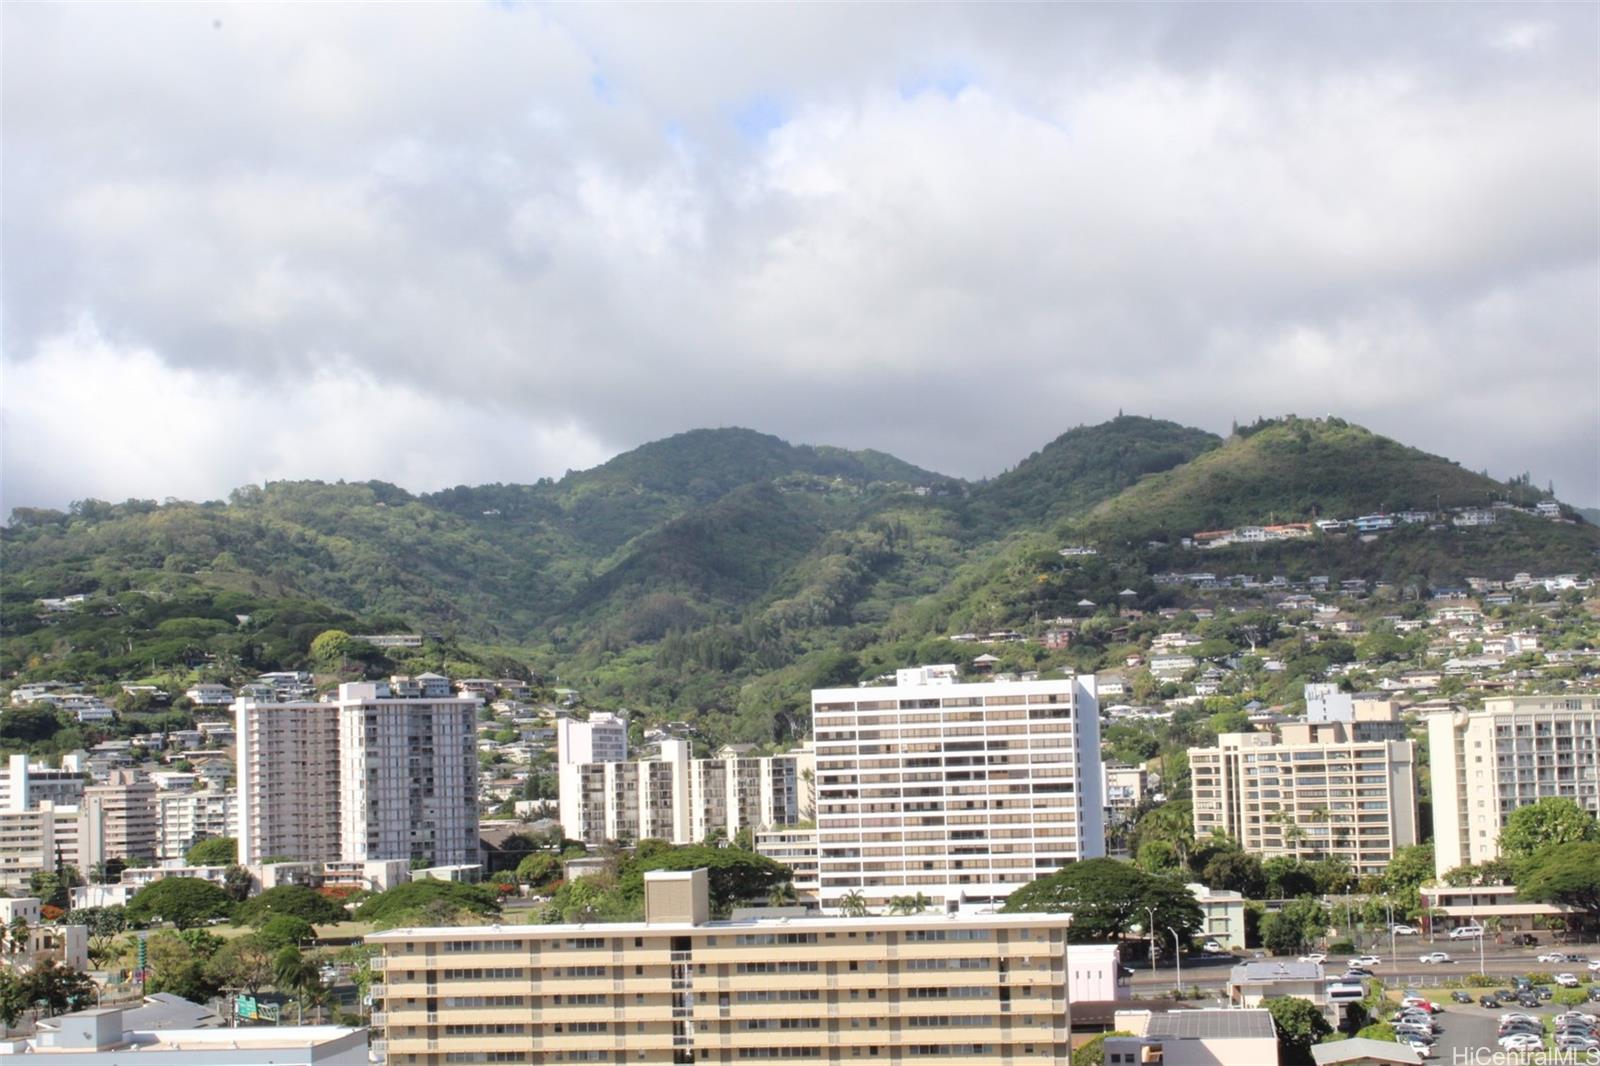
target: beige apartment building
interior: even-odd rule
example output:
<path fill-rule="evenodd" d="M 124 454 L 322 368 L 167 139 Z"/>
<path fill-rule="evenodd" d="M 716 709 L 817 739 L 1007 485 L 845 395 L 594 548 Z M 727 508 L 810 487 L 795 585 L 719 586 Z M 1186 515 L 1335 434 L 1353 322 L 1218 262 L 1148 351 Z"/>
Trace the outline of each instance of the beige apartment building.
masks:
<path fill-rule="evenodd" d="M 92 869 L 110 859 L 154 861 L 157 857 L 158 827 L 155 784 L 131 770 L 114 770 L 106 784 L 84 788 L 81 804 L 83 824 L 80 834 L 80 857 L 87 868 Z"/>
<path fill-rule="evenodd" d="M 1279 733 L 1232 733 L 1219 735 L 1217 747 L 1189 749 L 1196 837 L 1220 830 L 1238 840 L 1243 849 L 1266 858 L 1282 855 L 1313 861 L 1329 857 L 1344 859 L 1358 875 L 1381 874 L 1398 848 L 1417 843 L 1415 747 L 1412 741 L 1388 739 L 1395 723 L 1375 721 L 1367 728 L 1348 721 L 1285 724 Z"/>
<path fill-rule="evenodd" d="M 238 855 L 241 864 L 256 864 L 271 856 L 315 862 L 339 859 L 339 721 L 336 705 L 325 703 L 275 703 L 241 699 L 235 704 Z"/>
<path fill-rule="evenodd" d="M 1571 799 L 1593 814 L 1600 815 L 1600 695 L 1537 695 L 1486 699 L 1482 709 L 1473 711 L 1450 707 L 1430 711 L 1426 716 L 1433 788 L 1436 871 L 1440 876 L 1457 866 L 1481 863 L 1499 857 L 1499 834 L 1512 810 L 1553 796 Z"/>
<path fill-rule="evenodd" d="M 1092 676 L 1054 680 L 957 683 L 954 667 L 942 665 L 897 671 L 896 684 L 812 691 L 820 897 L 824 909 L 837 907 L 843 897 L 858 892 L 873 906 L 898 896 L 924 893 L 942 907 L 988 906 L 1007 897 L 1012 891 L 1073 861 L 1105 854 L 1098 703 Z"/>
<path fill-rule="evenodd" d="M 81 871 L 87 869 L 80 856 L 79 840 L 82 823 L 81 809 L 76 806 L 57 806 L 47 799 L 28 809 L 0 809 L 0 891 L 15 894 L 25 894 L 30 891 L 31 876 L 36 872 L 55 869 L 58 864 L 74 866 Z"/>
<path fill-rule="evenodd" d="M 381 980 L 373 985 L 375 1035 L 389 1062 L 405 1066 L 459 1062 L 556 1063 L 804 1063 L 941 1061 L 1016 1064 L 1065 1061 L 1073 1002 L 1114 1000 L 1127 994 L 1114 945 L 1066 946 L 1070 916 L 1047 914 L 709 920 L 706 870 L 646 874 L 646 920 L 640 923 L 404 929 L 375 934 Z"/>

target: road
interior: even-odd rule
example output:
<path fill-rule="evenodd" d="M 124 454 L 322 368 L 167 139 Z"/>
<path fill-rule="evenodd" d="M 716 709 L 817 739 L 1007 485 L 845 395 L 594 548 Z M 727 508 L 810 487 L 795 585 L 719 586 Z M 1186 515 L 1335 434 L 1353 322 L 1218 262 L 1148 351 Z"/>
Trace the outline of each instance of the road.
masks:
<path fill-rule="evenodd" d="M 1398 938 L 1393 960 L 1386 943 L 1379 954 L 1385 962 L 1372 968 L 1374 975 L 1390 986 L 1431 984 L 1480 972 L 1477 941 L 1464 941 L 1429 943 L 1426 937 Z M 1521 948 L 1485 943 L 1482 973 L 1506 977 L 1531 973 L 1571 972 L 1586 980 L 1586 963 L 1538 963 L 1536 955 L 1555 949 L 1600 959 L 1600 947 L 1572 945 L 1554 949 L 1547 947 Z M 1182 984 L 1185 989 L 1219 990 L 1226 984 L 1231 966 L 1250 960 L 1250 954 L 1229 956 L 1184 958 L 1182 965 Z M 1136 969 L 1131 982 L 1135 993 L 1152 994 L 1174 987 L 1174 970 L 1165 964 L 1157 970 Z M 1454 961 L 1447 964 L 1421 964 L 1418 957 L 1433 950 L 1449 953 Z M 1326 967 L 1329 977 L 1338 977 L 1348 956 L 1331 956 Z"/>

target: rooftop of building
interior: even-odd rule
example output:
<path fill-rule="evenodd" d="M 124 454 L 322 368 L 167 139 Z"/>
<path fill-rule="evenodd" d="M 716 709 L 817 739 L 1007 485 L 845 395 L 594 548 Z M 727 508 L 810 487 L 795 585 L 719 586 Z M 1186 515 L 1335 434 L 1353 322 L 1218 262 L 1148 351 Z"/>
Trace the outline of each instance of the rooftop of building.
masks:
<path fill-rule="evenodd" d="M 1140 1037 L 1158 1037 L 1206 1039 L 1211 1038 L 1260 1038 L 1275 1039 L 1276 1034 L 1269 1010 L 1263 1009 L 1206 1008 L 1190 1010 L 1148 1011 L 1117 1011 L 1115 1021 L 1117 1028 L 1124 1029 Z"/>
<path fill-rule="evenodd" d="M 1424 1060 L 1421 1052 L 1414 1048 L 1392 1041 L 1355 1037 L 1346 1040 L 1314 1045 L 1311 1049 L 1314 1063 L 1318 1066 L 1334 1066 L 1345 1063 L 1365 1065 L 1379 1063 L 1400 1066 L 1419 1066 Z"/>
<path fill-rule="evenodd" d="M 1234 984 L 1269 983 L 1280 981 L 1322 981 L 1324 968 L 1318 963 L 1305 963 L 1287 960 L 1265 960 L 1248 962 L 1232 967 L 1229 980 Z"/>

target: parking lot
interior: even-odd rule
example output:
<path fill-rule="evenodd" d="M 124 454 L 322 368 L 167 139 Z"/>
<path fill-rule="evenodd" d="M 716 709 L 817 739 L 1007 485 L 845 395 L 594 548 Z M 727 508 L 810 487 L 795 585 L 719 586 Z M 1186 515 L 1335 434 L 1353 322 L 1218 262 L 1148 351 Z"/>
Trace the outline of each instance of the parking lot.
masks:
<path fill-rule="evenodd" d="M 1457 1066 L 1491 1066 L 1498 1063 L 1540 1062 L 1537 1056 L 1525 1060 L 1519 1055 L 1502 1052 L 1497 1043 L 1498 1018 L 1503 1012 L 1516 1011 L 1547 1019 L 1560 1012 L 1573 1009 L 1548 1003 L 1532 1008 L 1512 1004 L 1496 1009 L 1458 1004 L 1450 1001 L 1448 991 L 1427 988 L 1422 995 L 1440 994 L 1444 1011 L 1434 1017 L 1441 1029 L 1428 1061 Z M 1546 1061 L 1553 1063 L 1568 1063 L 1572 1066 L 1592 1066 L 1600 1063 L 1600 1055 L 1587 1052 L 1568 1052 L 1559 1056 L 1552 1054 Z M 1592 1004 L 1577 1009 L 1592 1014 L 1600 1014 L 1600 1005 Z"/>

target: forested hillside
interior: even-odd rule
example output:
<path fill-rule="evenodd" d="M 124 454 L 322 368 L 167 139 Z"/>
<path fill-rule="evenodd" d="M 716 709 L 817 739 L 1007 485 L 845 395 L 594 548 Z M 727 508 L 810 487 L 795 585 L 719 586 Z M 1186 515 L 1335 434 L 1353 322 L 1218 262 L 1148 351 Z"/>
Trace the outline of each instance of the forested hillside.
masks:
<path fill-rule="evenodd" d="M 1197 554 L 1178 543 L 1196 530 L 1383 510 L 1535 501 L 1527 478 L 1508 486 L 1338 420 L 1268 420 L 1226 439 L 1169 422 L 1122 416 L 1106 424 L 1069 430 L 998 478 L 973 484 L 920 469 L 886 454 L 794 445 L 744 429 L 697 430 L 653 443 L 557 481 L 457 488 L 419 496 L 385 483 L 278 482 L 236 490 L 227 502 L 80 501 L 66 513 L 20 508 L 0 535 L 0 671 L 7 680 L 127 681 L 142 678 L 246 680 L 260 670 L 315 667 L 309 642 L 323 629 L 427 633 L 426 648 L 392 656 L 364 652 L 357 669 L 530 669 L 580 688 L 588 700 L 703 722 L 714 735 L 764 740 L 801 731 L 810 686 L 854 681 L 904 664 L 972 655 L 946 637 L 1171 602 L 1175 594 L 1155 580 L 1161 572 L 1203 567 L 1292 576 L 1332 572 L 1417 585 L 1522 569 L 1590 570 L 1598 541 L 1594 526 L 1515 515 L 1469 535 L 1446 524 L 1398 530 L 1377 541 L 1333 537 Z M 1035 649 L 1030 666 L 1066 665 L 1073 657 Z M 1063 558 L 1063 544 L 1094 545 L 1098 555 Z M 67 610 L 42 608 L 40 600 L 84 596 Z"/>

